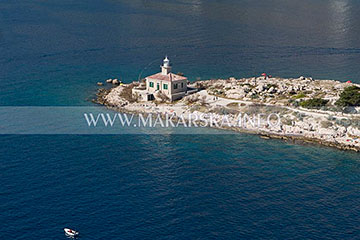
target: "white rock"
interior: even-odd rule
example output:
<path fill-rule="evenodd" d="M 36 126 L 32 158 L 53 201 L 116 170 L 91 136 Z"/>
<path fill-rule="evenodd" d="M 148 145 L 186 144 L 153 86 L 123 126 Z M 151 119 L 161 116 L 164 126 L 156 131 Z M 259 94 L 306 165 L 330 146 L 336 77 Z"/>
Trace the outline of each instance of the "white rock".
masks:
<path fill-rule="evenodd" d="M 349 128 L 348 126 L 348 133 L 349 133 L 356 136 L 360 137 L 360 129 L 350 126 Z"/>
<path fill-rule="evenodd" d="M 324 135 L 335 135 L 336 133 L 336 131 L 332 129 L 328 128 L 319 128 L 318 131 L 319 134 Z"/>
<path fill-rule="evenodd" d="M 270 93 L 275 93 L 276 91 L 277 90 L 273 87 L 269 87 L 271 88 L 267 91 Z"/>

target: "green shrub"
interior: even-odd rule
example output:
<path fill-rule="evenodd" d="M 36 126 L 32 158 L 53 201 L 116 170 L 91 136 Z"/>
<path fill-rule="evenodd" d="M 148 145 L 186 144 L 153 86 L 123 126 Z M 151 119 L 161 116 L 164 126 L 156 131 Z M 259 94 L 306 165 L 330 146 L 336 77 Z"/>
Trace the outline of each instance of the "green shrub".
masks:
<path fill-rule="evenodd" d="M 299 101 L 293 101 L 292 104 L 292 106 L 297 107 L 301 104 L 300 103 Z"/>
<path fill-rule="evenodd" d="M 292 97 L 294 99 L 299 99 L 307 97 L 306 96 L 306 94 L 302 92 Z"/>
<path fill-rule="evenodd" d="M 254 94 L 250 96 L 251 99 L 255 99 L 259 98 L 258 94 Z"/>
<path fill-rule="evenodd" d="M 360 106 L 360 88 L 356 86 L 352 86 L 345 88 L 343 92 L 340 94 L 340 98 L 338 100 L 335 104 L 342 107 L 353 106 Z"/>
<path fill-rule="evenodd" d="M 326 105 L 329 101 L 324 99 L 318 98 L 314 98 L 300 102 L 300 106 L 306 108 L 314 109 L 318 109 Z"/>

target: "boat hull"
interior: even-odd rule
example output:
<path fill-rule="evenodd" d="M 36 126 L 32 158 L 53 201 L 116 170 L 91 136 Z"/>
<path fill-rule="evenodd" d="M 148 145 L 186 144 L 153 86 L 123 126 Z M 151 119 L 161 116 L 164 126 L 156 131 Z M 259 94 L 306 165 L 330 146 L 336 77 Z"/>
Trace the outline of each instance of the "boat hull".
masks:
<path fill-rule="evenodd" d="M 78 232 L 68 228 L 64 228 L 64 231 L 67 236 L 74 237 L 78 236 L 80 234 Z"/>

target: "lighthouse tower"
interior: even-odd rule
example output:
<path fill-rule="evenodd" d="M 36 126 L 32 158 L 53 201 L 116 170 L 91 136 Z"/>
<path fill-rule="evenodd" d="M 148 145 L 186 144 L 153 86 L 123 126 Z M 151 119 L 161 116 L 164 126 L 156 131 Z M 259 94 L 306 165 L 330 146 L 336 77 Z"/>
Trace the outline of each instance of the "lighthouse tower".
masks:
<path fill-rule="evenodd" d="M 162 64 L 161 69 L 162 71 L 161 70 L 162 75 L 169 75 L 167 74 L 171 73 L 171 69 L 170 62 L 167 56 L 166 56 L 164 60 L 163 61 L 163 66 Z"/>

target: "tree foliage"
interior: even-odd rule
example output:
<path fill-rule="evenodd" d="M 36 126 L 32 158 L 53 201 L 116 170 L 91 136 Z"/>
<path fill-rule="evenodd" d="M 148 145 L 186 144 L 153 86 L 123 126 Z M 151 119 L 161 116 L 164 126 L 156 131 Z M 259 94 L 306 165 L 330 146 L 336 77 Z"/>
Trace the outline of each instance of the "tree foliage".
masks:
<path fill-rule="evenodd" d="M 329 101 L 321 98 L 314 98 L 300 102 L 300 106 L 305 108 L 318 109 L 326 105 Z"/>
<path fill-rule="evenodd" d="M 340 98 L 338 100 L 335 104 L 342 107 L 353 106 L 360 106 L 360 88 L 356 86 L 352 86 L 345 88 L 343 92 L 340 94 Z"/>

